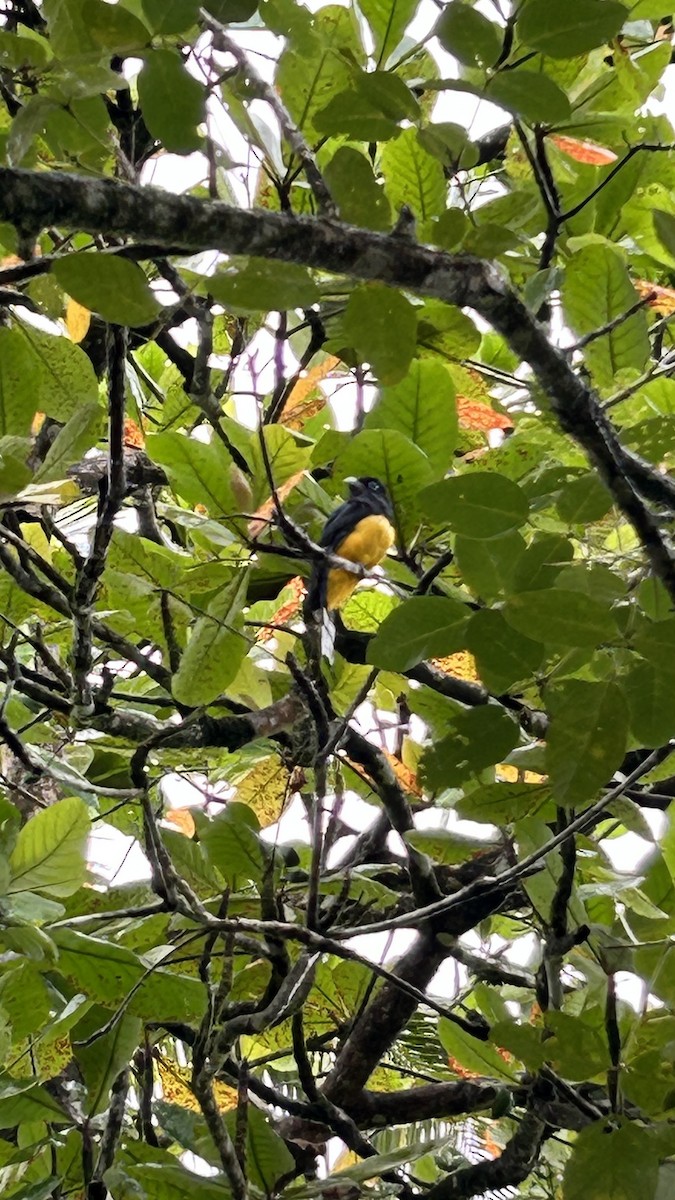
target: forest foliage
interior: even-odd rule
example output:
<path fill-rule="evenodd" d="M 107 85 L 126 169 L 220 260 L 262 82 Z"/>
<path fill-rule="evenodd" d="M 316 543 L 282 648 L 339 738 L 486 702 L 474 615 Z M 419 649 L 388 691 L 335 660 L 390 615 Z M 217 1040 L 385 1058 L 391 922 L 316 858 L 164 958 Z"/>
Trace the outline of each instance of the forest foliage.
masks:
<path fill-rule="evenodd" d="M 310 7 L 284 0 L 5 0 L 0 31 L 0 1018 L 0 1192 L 12 1200 L 306 1199 L 527 1197 L 531 1200 L 666 1200 L 675 1192 L 675 642 L 675 464 L 675 133 L 671 124 L 673 27 L 661 0 L 366 1 Z M 362 581 L 337 623 L 334 661 L 318 660 L 301 606 L 324 521 L 359 475 L 379 476 L 393 499 L 397 543 L 378 574 Z M 102 826 L 145 850 L 149 876 L 120 884 L 98 862 Z M 493 130 L 474 137 L 472 116 L 491 102 Z"/>

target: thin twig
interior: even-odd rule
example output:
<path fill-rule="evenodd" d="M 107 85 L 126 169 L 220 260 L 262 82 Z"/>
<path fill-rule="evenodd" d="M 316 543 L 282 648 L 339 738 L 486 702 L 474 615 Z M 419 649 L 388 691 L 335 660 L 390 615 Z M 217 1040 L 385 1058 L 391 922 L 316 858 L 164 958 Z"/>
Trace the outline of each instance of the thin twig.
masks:
<path fill-rule="evenodd" d="M 291 149 L 301 163 L 321 214 L 330 218 L 336 216 L 336 208 L 328 187 L 318 167 L 313 153 L 276 91 L 262 79 L 241 47 L 230 37 L 227 29 L 206 10 L 202 8 L 199 13 L 204 23 L 214 34 L 214 49 L 231 54 L 249 83 L 253 85 L 259 96 L 270 105 L 279 123 L 282 132 Z"/>

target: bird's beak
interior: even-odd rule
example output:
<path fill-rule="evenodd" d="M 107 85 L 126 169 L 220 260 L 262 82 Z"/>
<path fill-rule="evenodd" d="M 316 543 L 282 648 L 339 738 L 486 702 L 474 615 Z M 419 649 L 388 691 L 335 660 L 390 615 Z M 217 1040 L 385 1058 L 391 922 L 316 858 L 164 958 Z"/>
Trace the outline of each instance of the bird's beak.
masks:
<path fill-rule="evenodd" d="M 350 486 L 354 485 L 358 483 L 357 477 L 349 476 L 350 477 L 345 477 L 344 482 Z"/>

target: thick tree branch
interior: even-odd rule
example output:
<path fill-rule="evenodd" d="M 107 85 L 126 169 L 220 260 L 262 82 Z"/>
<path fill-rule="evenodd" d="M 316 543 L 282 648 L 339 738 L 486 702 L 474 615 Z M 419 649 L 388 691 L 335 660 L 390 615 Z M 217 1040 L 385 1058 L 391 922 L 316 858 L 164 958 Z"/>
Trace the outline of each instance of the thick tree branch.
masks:
<path fill-rule="evenodd" d="M 535 1111 L 528 1111 L 499 1157 L 475 1164 L 452 1173 L 431 1187 L 427 1194 L 427 1200 L 467 1200 L 471 1197 L 500 1189 L 517 1185 L 524 1181 L 535 1167 L 547 1125 Z"/>
<path fill-rule="evenodd" d="M 209 248 L 305 265 L 366 280 L 375 280 L 474 309 L 504 337 L 513 351 L 528 364 L 548 397 L 560 425 L 586 452 L 612 494 L 617 505 L 635 528 L 655 574 L 660 578 L 675 602 L 675 558 L 670 541 L 644 503 L 643 497 L 675 508 L 675 484 L 621 446 L 615 431 L 592 390 L 576 374 L 496 266 L 469 256 L 445 254 L 409 241 L 348 226 L 335 221 L 237 209 L 220 202 L 206 202 L 196 198 L 56 172 L 47 173 L 5 168 L 0 169 L 0 218 L 15 224 L 20 233 L 36 236 L 46 225 L 135 238 L 195 251 Z"/>

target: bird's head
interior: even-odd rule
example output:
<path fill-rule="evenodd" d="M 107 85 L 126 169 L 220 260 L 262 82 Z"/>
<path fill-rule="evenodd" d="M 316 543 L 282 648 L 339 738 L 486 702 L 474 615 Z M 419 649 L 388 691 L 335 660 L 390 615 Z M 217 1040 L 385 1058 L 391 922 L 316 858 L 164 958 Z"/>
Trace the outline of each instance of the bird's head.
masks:
<path fill-rule="evenodd" d="M 359 500 L 366 503 L 370 507 L 391 517 L 393 513 L 390 497 L 384 484 L 377 477 L 348 477 L 344 480 L 349 486 L 350 498 Z"/>

